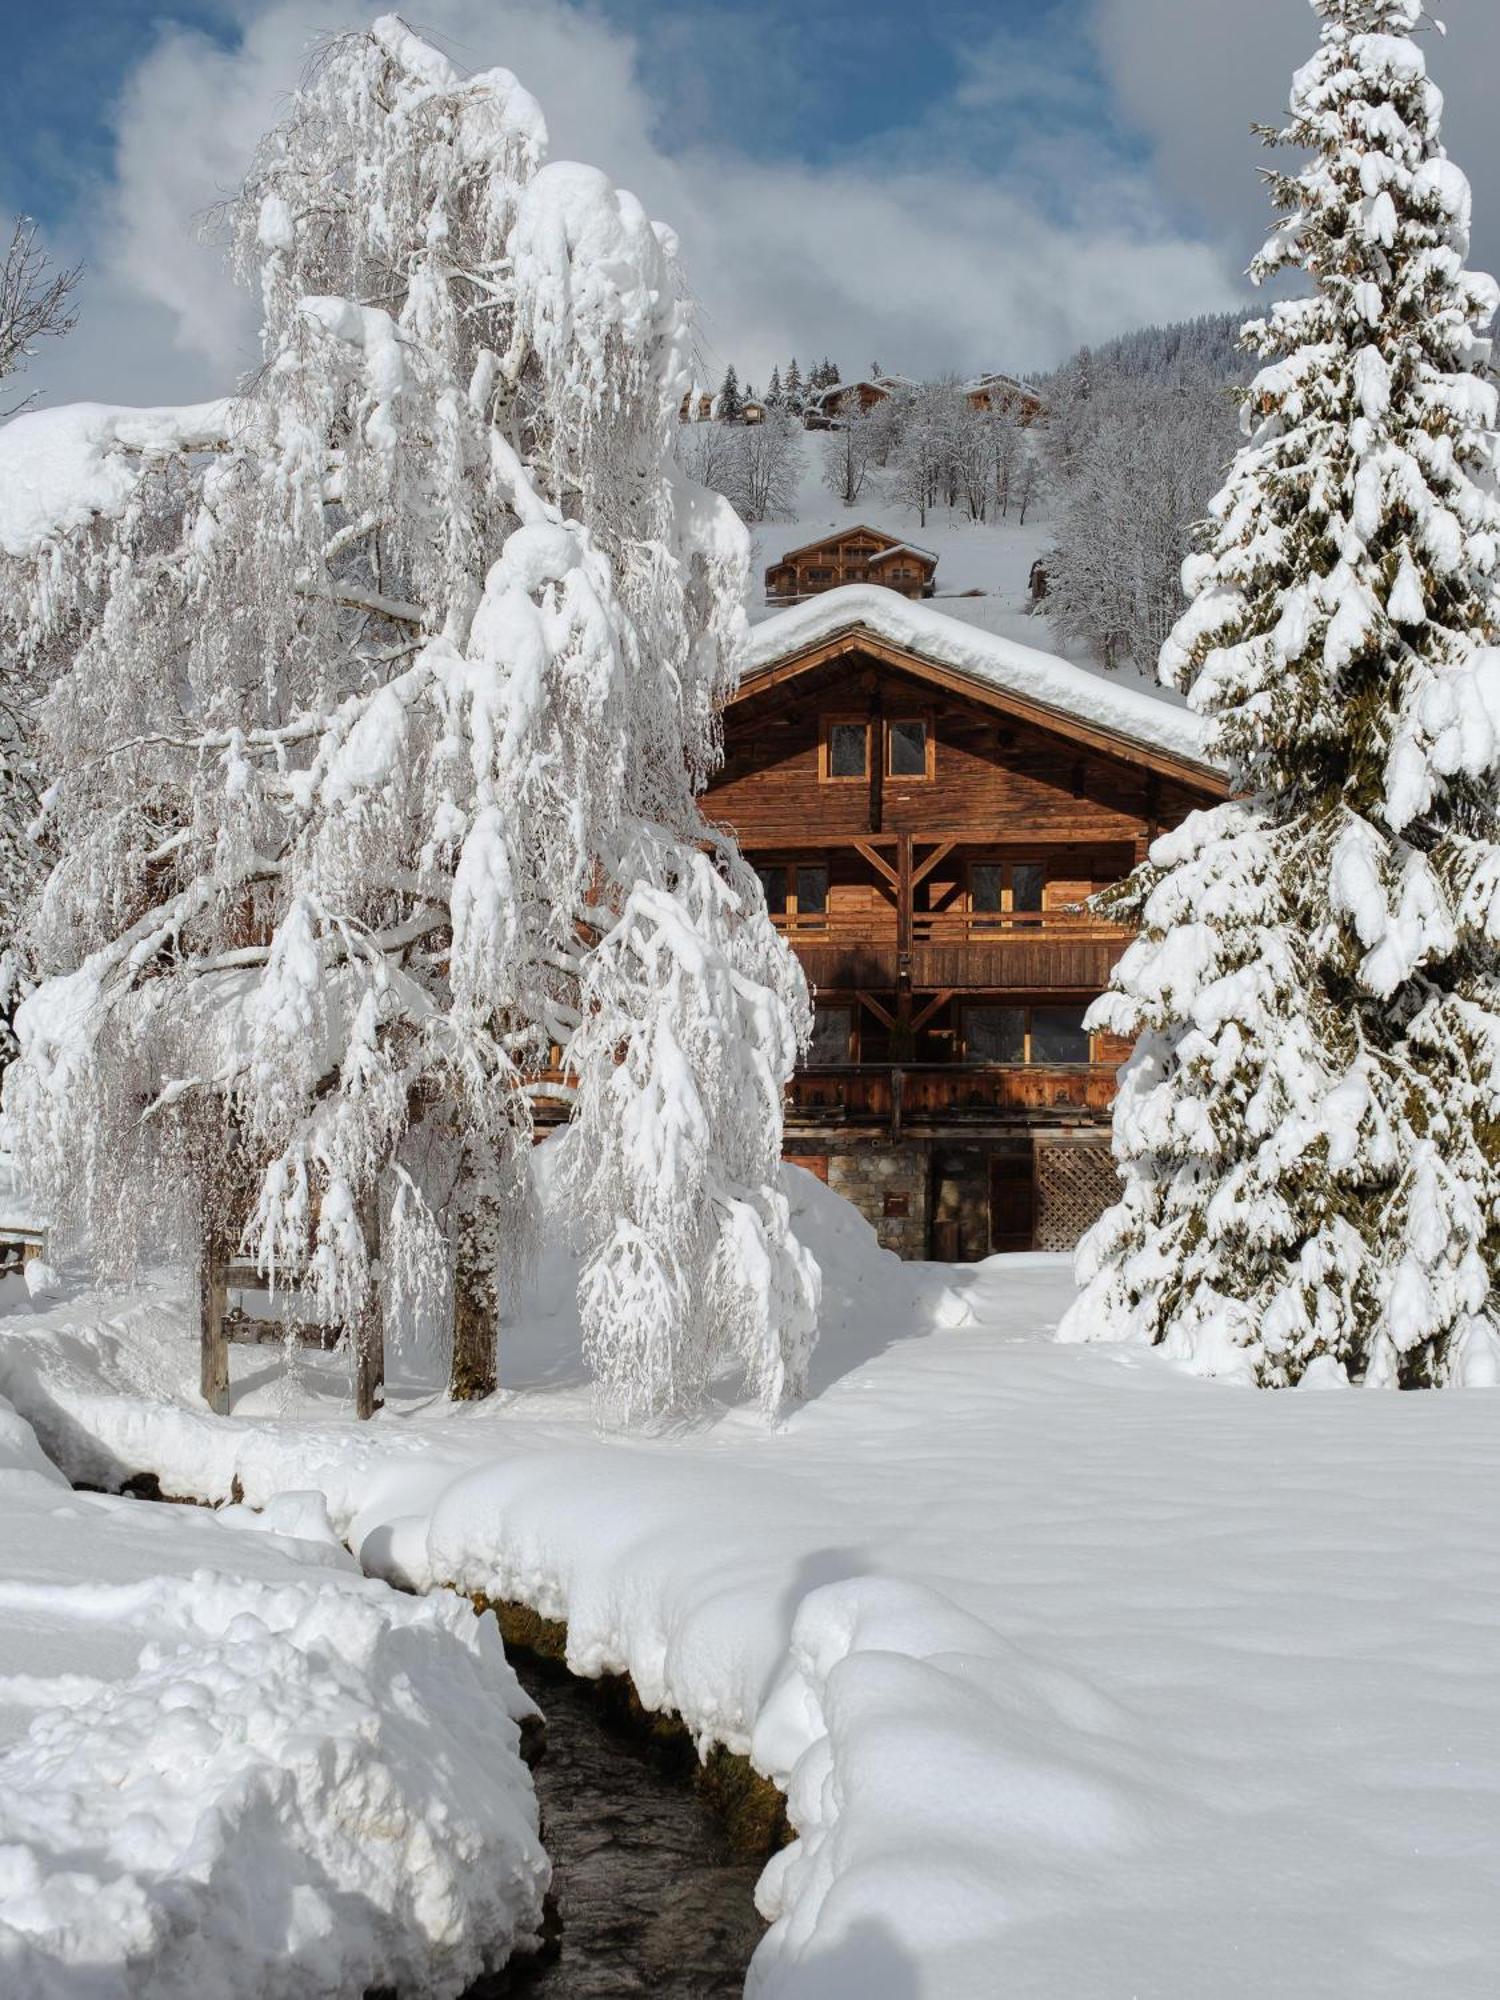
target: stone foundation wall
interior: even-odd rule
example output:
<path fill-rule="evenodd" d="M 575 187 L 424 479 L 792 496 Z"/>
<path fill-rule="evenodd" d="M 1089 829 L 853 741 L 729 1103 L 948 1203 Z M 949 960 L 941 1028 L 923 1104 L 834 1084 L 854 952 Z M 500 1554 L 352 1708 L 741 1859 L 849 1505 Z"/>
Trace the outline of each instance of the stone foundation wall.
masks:
<path fill-rule="evenodd" d="M 906 1259 L 923 1259 L 927 1256 L 929 1179 L 927 1147 L 916 1144 L 892 1145 L 869 1141 L 848 1151 L 829 1150 L 827 1184 L 858 1208 L 875 1229 L 881 1244 Z"/>

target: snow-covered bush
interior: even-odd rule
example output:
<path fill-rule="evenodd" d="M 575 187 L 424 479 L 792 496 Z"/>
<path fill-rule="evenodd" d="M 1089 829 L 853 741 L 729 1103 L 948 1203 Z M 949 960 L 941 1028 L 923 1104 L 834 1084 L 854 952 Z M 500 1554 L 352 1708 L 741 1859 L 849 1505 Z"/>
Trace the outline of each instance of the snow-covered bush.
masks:
<path fill-rule="evenodd" d="M 589 1344 L 607 1390 L 634 1414 L 738 1358 L 767 1402 L 796 1390 L 815 1315 L 816 1273 L 791 1236 L 772 1184 L 783 1083 L 809 1016 L 801 975 L 769 925 L 753 872 L 705 826 L 695 796 L 718 754 L 717 709 L 735 678 L 747 542 L 728 507 L 682 478 L 671 457 L 690 350 L 670 235 L 593 168 L 546 161 L 539 108 L 503 69 L 465 78 L 392 15 L 328 47 L 257 156 L 229 216 L 238 264 L 264 299 L 264 370 L 212 423 L 167 424 L 85 519 L 39 537 L 11 570 L 28 648 L 58 675 L 41 722 L 48 833 L 59 856 L 31 925 L 36 953 L 56 974 L 21 1012 L 22 1061 L 6 1090 L 33 1172 L 108 1252 L 128 1258 L 143 1217 L 191 1226 L 230 1197 L 224 1160 L 246 1160 L 245 1246 L 270 1274 L 304 1267 L 325 1308 L 350 1321 L 362 1310 L 375 1259 L 406 1290 L 444 1281 L 445 1237 L 457 1240 L 456 1319 L 479 1343 L 459 1373 L 483 1388 L 507 1269 L 524 1250 L 533 1101 L 556 1069 L 577 1097 Z M 670 1362 L 640 1370 L 641 1320 L 667 1290 L 685 1309 L 651 1328 Z M 663 1120 L 692 1142 L 660 1143 Z"/>
<path fill-rule="evenodd" d="M 1260 279 L 1300 266 L 1316 280 L 1312 295 L 1279 304 L 1245 336 L 1266 362 L 1247 395 L 1244 444 L 1185 577 L 1192 604 L 1162 652 L 1162 672 L 1206 715 L 1240 797 L 1161 838 L 1122 900 L 1143 926 L 1092 1021 L 1140 1040 L 1122 1078 L 1115 1130 L 1125 1195 L 1081 1246 L 1084 1292 L 1063 1328 L 1070 1337 L 1144 1335 L 1202 1367 L 1250 1373 L 1270 1386 L 1344 1371 L 1375 1385 L 1493 1381 L 1500 1372 L 1495 1262 L 1500 1215 L 1500 857 L 1495 810 L 1500 746 L 1500 519 L 1488 324 L 1500 295 L 1492 280 L 1466 271 L 1470 189 L 1439 143 L 1440 100 L 1413 39 L 1420 0 L 1317 0 L 1322 46 L 1295 79 L 1287 141 L 1312 153 L 1304 170 L 1274 183 L 1282 221 L 1254 267 Z"/>

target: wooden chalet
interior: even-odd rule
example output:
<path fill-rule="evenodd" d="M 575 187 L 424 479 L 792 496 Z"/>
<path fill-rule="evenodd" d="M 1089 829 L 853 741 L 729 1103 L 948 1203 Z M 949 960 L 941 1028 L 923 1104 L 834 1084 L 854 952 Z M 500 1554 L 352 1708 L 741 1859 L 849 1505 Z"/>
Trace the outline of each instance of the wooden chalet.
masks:
<path fill-rule="evenodd" d="M 992 371 L 980 375 L 964 383 L 963 390 L 971 406 L 978 410 L 1014 416 L 1022 426 L 1030 426 L 1044 414 L 1044 405 L 1038 392 L 1029 385 L 1003 373 Z"/>
<path fill-rule="evenodd" d="M 726 761 L 705 802 L 711 818 L 730 826 L 760 874 L 774 920 L 796 949 L 816 994 L 814 1044 L 789 1093 L 786 1152 L 857 1202 L 888 1246 L 908 1256 L 971 1260 L 998 1250 L 1069 1248 L 1115 1195 L 1107 1128 L 1125 1043 L 1082 1024 L 1130 935 L 1086 906 L 1093 893 L 1125 875 L 1157 832 L 1225 794 L 1224 778 L 1201 757 L 1196 723 L 1186 712 L 868 587 L 846 591 L 770 619 L 756 631 L 751 668 L 725 714 Z"/>
<path fill-rule="evenodd" d="M 810 429 L 836 428 L 851 415 L 869 412 L 895 394 L 916 387 L 908 378 L 879 374 L 849 382 L 835 383 L 811 394 L 804 407 L 804 426 Z"/>
<path fill-rule="evenodd" d="M 938 556 L 894 536 L 861 523 L 787 552 L 765 571 L 766 598 L 771 602 L 790 604 L 846 585 L 875 583 L 913 600 L 933 595 Z"/>

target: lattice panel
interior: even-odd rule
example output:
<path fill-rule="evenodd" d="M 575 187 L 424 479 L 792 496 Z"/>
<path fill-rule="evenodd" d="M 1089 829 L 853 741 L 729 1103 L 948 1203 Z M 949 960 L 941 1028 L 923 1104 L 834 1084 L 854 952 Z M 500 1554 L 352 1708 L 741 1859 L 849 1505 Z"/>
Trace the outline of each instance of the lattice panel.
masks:
<path fill-rule="evenodd" d="M 1107 1208 L 1119 1198 L 1119 1182 L 1109 1144 L 1038 1144 L 1035 1150 L 1035 1200 L 1034 1245 L 1042 1251 L 1069 1251 Z"/>

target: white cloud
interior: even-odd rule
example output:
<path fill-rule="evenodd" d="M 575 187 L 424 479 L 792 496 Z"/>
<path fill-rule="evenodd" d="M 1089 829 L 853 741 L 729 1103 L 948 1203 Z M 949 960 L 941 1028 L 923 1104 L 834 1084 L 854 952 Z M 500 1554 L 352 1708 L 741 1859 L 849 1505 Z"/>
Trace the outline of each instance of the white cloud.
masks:
<path fill-rule="evenodd" d="M 874 360 L 912 370 L 1045 365 L 1077 344 L 1144 321 L 1213 309 L 1233 301 L 1232 278 L 1217 247 L 1169 220 L 1150 184 L 1095 147 L 1019 160 L 991 174 L 981 156 L 926 167 L 867 148 L 856 165 L 766 164 L 720 144 L 670 148 L 639 82 L 632 38 L 564 0 L 424 0 L 422 20 L 468 68 L 502 63 L 516 71 L 545 107 L 556 156 L 583 157 L 603 167 L 678 229 L 687 277 L 701 305 L 706 370 L 716 372 L 729 357 L 757 381 L 793 347 L 804 360 L 829 351 L 850 371 Z M 49 394 L 144 402 L 198 396 L 219 388 L 255 360 L 254 305 L 231 287 L 218 252 L 195 239 L 194 218 L 231 187 L 300 71 L 311 39 L 329 23 L 325 0 L 280 0 L 246 10 L 242 42 L 228 53 L 197 34 L 169 28 L 131 74 L 118 111 L 118 183 L 102 191 L 79 242 L 91 265 L 79 331 L 32 372 Z"/>
<path fill-rule="evenodd" d="M 1158 0 L 1095 0 L 1094 33 L 1100 56 L 1120 110 L 1150 142 L 1163 194 L 1206 220 L 1242 268 L 1265 235 L 1271 212 L 1255 171 L 1268 162 L 1250 126 L 1282 122 L 1293 73 L 1317 48 L 1317 23 L 1306 0 Z M 1495 78 L 1500 72 L 1500 9 L 1495 0 L 1448 0 L 1436 10 L 1448 25 L 1445 39 L 1429 29 L 1421 36 L 1430 72 L 1445 95 L 1444 143 L 1476 188 L 1473 260 L 1485 270 L 1500 266 L 1500 134 L 1493 110 Z"/>

